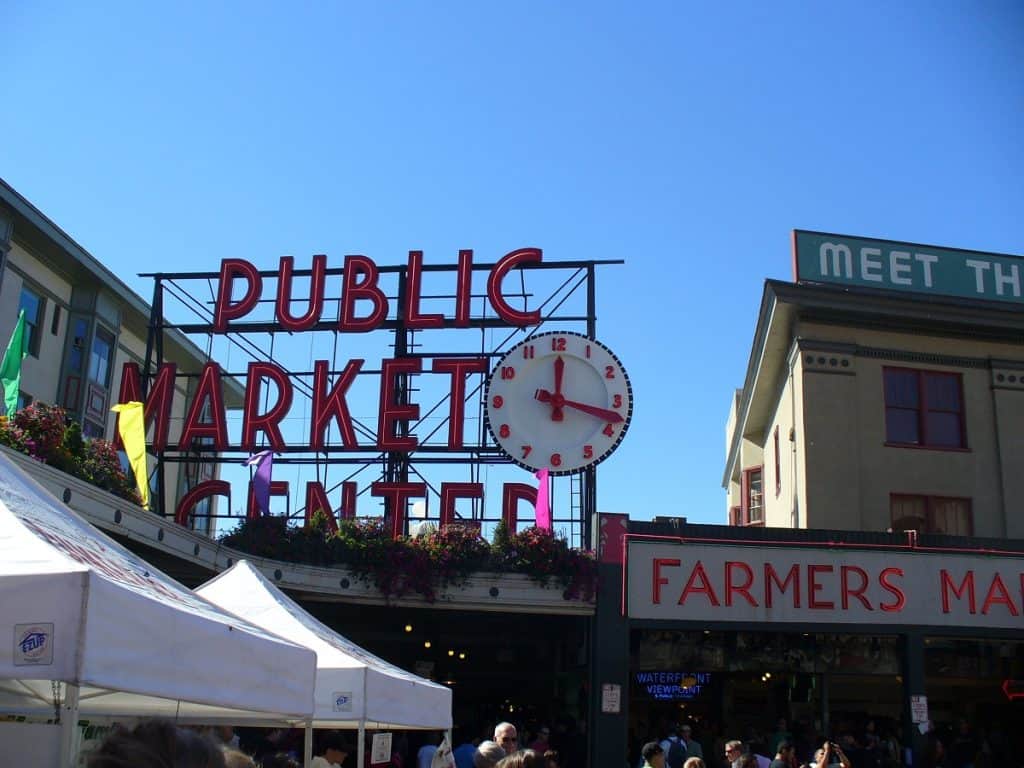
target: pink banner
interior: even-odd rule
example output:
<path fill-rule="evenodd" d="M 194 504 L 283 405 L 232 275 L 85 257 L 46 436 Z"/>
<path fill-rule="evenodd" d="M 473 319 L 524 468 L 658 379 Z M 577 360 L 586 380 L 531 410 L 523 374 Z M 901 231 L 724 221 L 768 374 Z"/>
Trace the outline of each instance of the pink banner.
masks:
<path fill-rule="evenodd" d="M 549 502 L 549 470 L 546 468 L 537 471 L 538 486 L 537 499 L 535 505 L 535 518 L 537 527 L 548 530 L 552 530 L 552 525 L 551 512 Z"/>

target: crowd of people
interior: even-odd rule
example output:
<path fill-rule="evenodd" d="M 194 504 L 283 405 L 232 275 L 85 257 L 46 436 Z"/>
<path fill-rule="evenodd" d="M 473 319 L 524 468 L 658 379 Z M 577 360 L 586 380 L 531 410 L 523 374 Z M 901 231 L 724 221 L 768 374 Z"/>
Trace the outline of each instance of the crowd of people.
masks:
<path fill-rule="evenodd" d="M 143 721 L 133 729 L 115 728 L 89 757 L 88 768 L 302 768 L 302 731 L 298 729 L 244 729 L 240 735 L 231 727 L 185 728 L 166 721 Z M 552 748 L 550 728 L 538 726 L 527 746 L 521 746 L 518 728 L 510 722 L 500 722 L 493 729 L 493 738 L 469 738 L 452 749 L 443 734 L 432 735 L 409 762 L 405 754 L 406 736 L 400 733 L 393 743 L 392 756 L 386 768 L 568 768 L 559 752 Z M 338 731 L 323 731 L 316 734 L 312 768 L 344 768 L 355 765 L 357 748 Z M 365 768 L 371 766 L 369 743 L 366 750 Z"/>
<path fill-rule="evenodd" d="M 705 746 L 695 737 L 693 725 L 662 723 L 663 739 L 644 742 L 628 761 L 629 768 L 830 768 L 903 768 L 910 765 L 906 749 L 899 739 L 899 724 L 894 720 L 863 715 L 837 717 L 831 729 L 832 737 L 828 738 L 805 720 L 790 724 L 785 718 L 779 718 L 772 734 L 749 728 L 744 739 L 731 739 L 715 723 L 705 722 L 703 732 L 710 750 L 706 757 Z M 1013 764 L 1012 756 L 1017 753 L 1012 743 L 1013 736 L 1001 722 L 988 722 L 984 728 L 972 726 L 964 717 L 948 725 L 928 725 L 923 752 L 917 765 L 921 768 L 998 768 Z"/>

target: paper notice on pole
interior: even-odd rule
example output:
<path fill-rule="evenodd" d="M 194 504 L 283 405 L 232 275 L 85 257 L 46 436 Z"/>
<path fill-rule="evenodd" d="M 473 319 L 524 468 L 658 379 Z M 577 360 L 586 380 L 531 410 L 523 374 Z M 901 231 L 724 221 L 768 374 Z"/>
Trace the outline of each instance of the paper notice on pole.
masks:
<path fill-rule="evenodd" d="M 910 697 L 912 721 L 914 723 L 925 723 L 929 720 L 928 711 L 927 697 L 923 695 L 913 695 Z"/>
<path fill-rule="evenodd" d="M 379 733 L 373 735 L 370 764 L 385 764 L 391 762 L 392 748 L 392 733 Z"/>
<path fill-rule="evenodd" d="M 621 712 L 621 686 L 616 684 L 602 684 L 602 713 L 617 714 Z"/>

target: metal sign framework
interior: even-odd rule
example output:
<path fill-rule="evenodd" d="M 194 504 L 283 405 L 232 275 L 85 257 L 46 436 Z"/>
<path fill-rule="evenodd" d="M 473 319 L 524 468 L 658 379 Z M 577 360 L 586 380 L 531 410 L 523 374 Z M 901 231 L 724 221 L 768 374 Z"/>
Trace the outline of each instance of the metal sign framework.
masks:
<path fill-rule="evenodd" d="M 442 350 L 420 340 L 427 332 L 408 327 L 403 313 L 410 279 L 406 265 L 378 267 L 390 310 L 378 330 L 358 336 L 386 333 L 391 339 L 386 344 L 393 359 L 485 357 L 489 370 L 513 343 L 549 329 L 574 330 L 596 338 L 596 279 L 598 266 L 622 264 L 622 260 L 578 260 L 521 264 L 505 277 L 507 286 L 518 278 L 518 289 L 504 291 L 505 298 L 540 311 L 540 324 L 528 329 L 512 327 L 488 310 L 485 294 L 471 291 L 472 310 L 467 328 L 456 328 L 452 319 L 444 319 Z M 469 483 L 485 482 L 488 467 L 512 463 L 491 439 L 483 418 L 486 374 L 471 374 L 465 389 L 465 417 L 475 414 L 476 430 L 466 430 L 459 449 L 431 440 L 448 425 L 448 393 L 430 393 L 418 387 L 422 374 L 398 374 L 395 383 L 396 405 L 409 404 L 416 393 L 431 399 L 419 402 L 421 416 L 416 422 L 402 421 L 396 427 L 396 435 L 412 435 L 419 429 L 429 429 L 413 451 L 380 450 L 371 444 L 351 448 L 330 441 L 318 452 L 301 443 L 291 444 L 279 453 L 274 464 L 310 467 L 329 495 L 348 482 L 360 483 L 357 495 L 364 496 L 374 480 L 392 483 L 425 482 L 429 498 L 440 496 L 434 472 L 438 465 L 466 467 Z M 297 399 L 312 397 L 311 371 L 289 368 L 275 351 L 279 338 L 295 336 L 267 318 L 233 322 L 226 332 L 218 333 L 213 326 L 213 299 L 220 272 L 144 273 L 155 281 L 141 386 L 143 399 L 160 364 L 165 361 L 168 331 L 178 331 L 189 337 L 205 336 L 206 355 L 212 360 L 213 346 L 223 344 L 254 361 L 277 362 L 286 369 Z M 213 476 L 222 465 L 238 465 L 251 451 L 234 442 L 221 450 L 193 443 L 189 450 L 167 447 L 156 454 L 154 510 L 168 516 L 165 463 L 185 463 L 185 493 L 201 478 Z M 596 511 L 597 471 L 593 466 L 568 477 L 568 503 L 553 503 L 552 523 L 577 546 L 591 547 Z M 307 333 L 331 339 L 331 377 L 338 375 L 337 354 L 340 336 L 336 322 L 320 319 Z M 470 516 L 456 512 L 456 517 L 496 525 L 501 515 L 488 514 L 483 499 L 472 499 Z M 452 265 L 423 265 L 423 279 L 451 282 L 458 267 Z M 372 441 L 378 433 L 371 419 L 351 417 L 357 436 Z M 227 513 L 197 512 L 213 528 L 217 519 L 239 518 L 229 496 Z M 199 373 L 177 372 L 175 386 L 193 393 Z M 173 323 L 164 318 L 172 303 L 176 314 L 191 314 L 195 322 Z M 423 301 L 449 302 L 456 298 L 444 291 L 422 296 Z M 222 380 L 244 381 L 248 371 L 221 371 Z M 493 270 L 494 263 L 472 264 L 472 275 Z M 343 477 L 328 485 L 329 469 L 342 467 Z M 199 298 L 196 282 L 209 288 L 211 299 Z M 293 510 L 288 502 L 287 516 L 302 519 L 304 507 Z M 344 268 L 327 268 L 327 279 L 343 275 Z M 293 275 L 301 280 L 310 278 L 312 271 L 295 269 Z M 278 272 L 260 271 L 262 281 L 277 279 Z M 265 312 L 274 300 L 261 298 L 257 305 Z M 359 371 L 358 378 L 382 373 L 372 368 Z M 368 498 L 360 506 L 360 517 L 366 517 Z M 409 523 L 407 510 L 400 510 L 407 531 Z M 395 514 L 385 499 L 384 516 Z M 423 519 L 437 521 L 440 517 L 428 513 Z"/>

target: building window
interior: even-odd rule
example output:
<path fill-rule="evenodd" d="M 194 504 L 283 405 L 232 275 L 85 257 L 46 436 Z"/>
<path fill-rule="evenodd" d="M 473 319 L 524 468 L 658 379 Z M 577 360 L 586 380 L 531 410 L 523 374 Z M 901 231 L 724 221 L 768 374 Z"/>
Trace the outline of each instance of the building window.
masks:
<path fill-rule="evenodd" d="M 888 444 L 950 449 L 966 448 L 961 374 L 887 367 L 883 370 L 886 417 L 886 440 Z"/>
<path fill-rule="evenodd" d="M 743 523 L 749 525 L 760 525 L 764 523 L 763 509 L 762 466 L 750 469 L 744 470 L 742 500 L 743 506 L 742 513 Z"/>
<path fill-rule="evenodd" d="M 24 309 L 25 323 L 25 332 L 24 349 L 28 354 L 38 358 L 40 345 L 40 328 L 43 320 L 45 301 L 41 296 L 27 286 L 23 286 L 20 298 L 19 311 Z"/>
<path fill-rule="evenodd" d="M 913 530 L 923 533 L 933 533 L 966 536 L 973 535 L 973 523 L 970 499 L 962 498 L 901 494 L 892 494 L 890 498 L 892 528 L 894 532 Z"/>
<path fill-rule="evenodd" d="M 741 506 L 732 506 L 729 511 L 729 526 L 739 526 L 741 523 Z"/>
<path fill-rule="evenodd" d="M 105 388 L 109 386 L 109 377 L 112 361 L 114 345 L 114 335 L 101 327 L 97 327 L 89 361 L 89 379 Z"/>
<path fill-rule="evenodd" d="M 775 482 L 775 492 L 776 498 L 781 494 L 781 464 L 780 451 L 779 430 L 778 426 L 775 426 L 773 441 L 774 445 L 774 460 Z"/>

